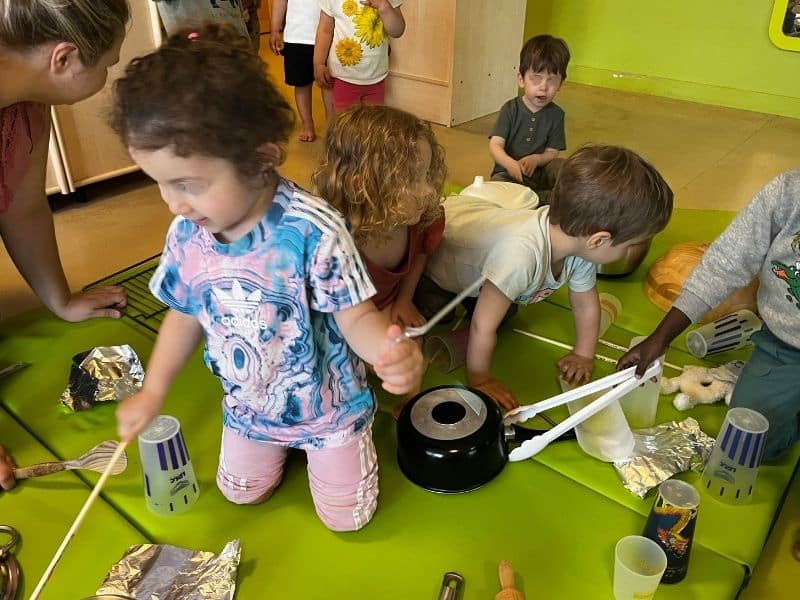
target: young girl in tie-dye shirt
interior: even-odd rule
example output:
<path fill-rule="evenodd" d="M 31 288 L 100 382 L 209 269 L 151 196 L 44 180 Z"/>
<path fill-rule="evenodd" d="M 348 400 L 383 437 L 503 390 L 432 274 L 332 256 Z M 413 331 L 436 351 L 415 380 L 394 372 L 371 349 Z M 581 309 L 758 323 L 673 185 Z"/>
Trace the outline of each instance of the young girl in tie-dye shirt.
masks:
<path fill-rule="evenodd" d="M 223 385 L 223 435 L 217 482 L 224 495 L 237 504 L 265 501 L 280 481 L 288 447 L 301 448 L 307 453 L 310 485 L 318 515 L 329 528 L 342 531 L 359 529 L 373 517 L 378 493 L 377 464 L 370 429 L 376 405 L 359 356 L 373 364 L 387 391 L 402 394 L 418 384 L 423 360 L 415 343 L 395 341 L 402 332 L 369 301 L 375 291 L 342 216 L 326 203 L 279 176 L 275 169 L 293 124 L 292 110 L 266 77 L 264 63 L 248 51 L 247 42 L 226 26 L 208 24 L 203 30 L 176 32 L 160 50 L 133 61 L 117 84 L 113 125 L 139 166 L 159 184 L 164 201 L 175 215 L 159 266 L 151 282 L 151 291 L 171 308 L 160 329 L 142 389 L 118 408 L 119 433 L 123 440 L 132 440 L 159 411 L 170 383 L 204 337 L 206 364 Z"/>

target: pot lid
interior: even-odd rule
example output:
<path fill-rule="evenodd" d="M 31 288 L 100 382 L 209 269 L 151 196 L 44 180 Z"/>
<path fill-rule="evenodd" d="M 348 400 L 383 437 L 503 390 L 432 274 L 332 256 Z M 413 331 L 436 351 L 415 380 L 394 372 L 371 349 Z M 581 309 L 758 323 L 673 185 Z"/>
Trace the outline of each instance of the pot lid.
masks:
<path fill-rule="evenodd" d="M 467 389 L 456 387 L 445 387 L 432 390 L 416 399 L 411 409 L 410 417 L 411 425 L 421 434 L 429 438 L 439 440 L 454 440 L 464 438 L 478 431 L 487 419 L 488 413 L 485 401 L 479 396 Z"/>

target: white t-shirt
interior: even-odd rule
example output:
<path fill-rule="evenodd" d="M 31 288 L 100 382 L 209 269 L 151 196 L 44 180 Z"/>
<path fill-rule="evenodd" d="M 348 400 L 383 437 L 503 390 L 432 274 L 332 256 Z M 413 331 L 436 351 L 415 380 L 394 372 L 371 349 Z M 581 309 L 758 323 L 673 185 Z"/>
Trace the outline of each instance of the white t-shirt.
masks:
<path fill-rule="evenodd" d="M 320 13 L 320 5 L 318 0 L 288 0 L 285 18 L 284 35 L 284 41 L 288 43 L 308 44 L 314 45 L 315 39 Z"/>
<path fill-rule="evenodd" d="M 549 207 L 516 209 L 500 208 L 495 204 L 479 198 L 457 195 L 446 198 L 444 203 L 445 215 L 445 228 L 443 240 L 429 259 L 426 274 L 443 289 L 456 293 L 466 288 L 483 274 L 507 297 L 517 304 L 529 304 L 543 300 L 567 282 L 571 291 L 584 292 L 594 288 L 596 280 L 596 265 L 576 256 L 567 256 L 560 276 L 556 280 L 551 269 L 551 243 L 549 233 Z"/>
<path fill-rule="evenodd" d="M 328 67 L 333 77 L 358 85 L 369 85 L 382 81 L 388 75 L 388 40 L 378 11 L 371 7 L 364 6 L 357 0 L 319 0 L 319 8 L 334 19 L 335 23 L 332 43 L 328 58 Z M 396 8 L 402 4 L 402 0 L 390 0 L 391 5 Z"/>

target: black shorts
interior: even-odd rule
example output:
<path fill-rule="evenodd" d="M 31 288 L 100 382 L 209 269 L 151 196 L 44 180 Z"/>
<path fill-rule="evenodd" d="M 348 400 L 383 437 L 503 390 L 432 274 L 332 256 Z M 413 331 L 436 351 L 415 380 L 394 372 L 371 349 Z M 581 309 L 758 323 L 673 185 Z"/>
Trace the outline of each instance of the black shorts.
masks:
<path fill-rule="evenodd" d="M 313 83 L 314 79 L 313 57 L 314 51 L 314 45 L 309 44 L 285 43 L 282 52 L 284 60 L 285 84 L 296 87 L 303 87 Z"/>

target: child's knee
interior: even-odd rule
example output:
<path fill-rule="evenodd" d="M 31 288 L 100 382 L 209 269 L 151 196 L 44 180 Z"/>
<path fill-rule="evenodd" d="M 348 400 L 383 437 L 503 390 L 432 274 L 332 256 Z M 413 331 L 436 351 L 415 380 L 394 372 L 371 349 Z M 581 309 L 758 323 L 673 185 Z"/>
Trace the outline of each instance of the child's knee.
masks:
<path fill-rule="evenodd" d="M 771 461 L 779 458 L 792 448 L 798 438 L 797 427 L 790 424 L 783 424 L 783 426 L 770 420 L 770 430 L 768 431 L 762 460 L 767 461 Z"/>
<path fill-rule="evenodd" d="M 220 465 L 218 469 L 216 480 L 219 489 L 225 498 L 236 504 L 257 504 L 267 500 L 280 483 L 281 475 L 280 471 L 272 476 L 262 477 L 240 477 L 228 472 Z"/>
<path fill-rule="evenodd" d="M 379 490 L 378 479 L 378 466 L 374 448 L 369 433 L 357 443 L 344 449 L 336 456 L 321 459 L 317 457 L 309 460 L 309 483 L 316 511 L 319 517 L 328 528 L 334 531 L 356 531 L 365 526 L 372 518 L 376 509 Z"/>
<path fill-rule="evenodd" d="M 336 489 L 326 486 L 321 488 L 312 486 L 312 493 L 316 512 L 322 522 L 331 530 L 339 532 L 356 531 L 367 525 L 372 518 L 377 508 L 378 486 L 377 469 L 373 476 L 369 476 L 363 480 L 356 486 L 349 490 L 340 488 Z"/>

